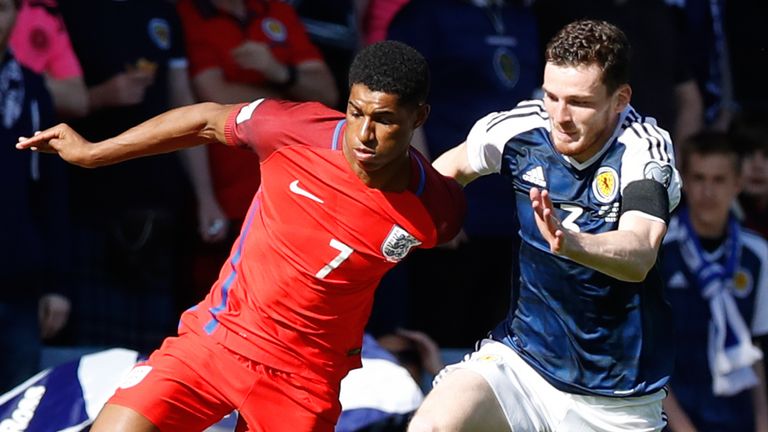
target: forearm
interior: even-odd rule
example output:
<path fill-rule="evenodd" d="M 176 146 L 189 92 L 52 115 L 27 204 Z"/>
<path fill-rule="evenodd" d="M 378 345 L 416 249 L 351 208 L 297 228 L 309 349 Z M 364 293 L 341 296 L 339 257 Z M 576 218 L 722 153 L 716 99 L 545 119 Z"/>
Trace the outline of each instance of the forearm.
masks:
<path fill-rule="evenodd" d="M 65 79 L 55 79 L 48 77 L 46 82 L 52 96 L 58 117 L 63 119 L 72 118 L 79 118 L 87 115 L 89 107 L 88 95 L 88 91 L 81 77 Z"/>
<path fill-rule="evenodd" d="M 93 145 L 90 151 L 90 166 L 101 166 L 117 163 L 125 160 L 157 154 L 165 153 L 206 143 L 225 141 L 224 132 L 224 123 L 231 107 L 212 103 L 201 103 L 171 110 L 155 117 L 112 138 L 100 142 Z"/>
<path fill-rule="evenodd" d="M 663 403 L 663 408 L 668 417 L 668 422 L 670 429 L 674 432 L 689 432 L 696 431 L 695 427 L 688 416 L 679 404 L 671 388 L 669 393 Z"/>
<path fill-rule="evenodd" d="M 198 202 L 212 202 L 215 198 L 210 172 L 209 165 L 207 148 L 203 145 L 183 150 L 180 155 L 181 159 L 191 181 Z"/>
<path fill-rule="evenodd" d="M 759 384 L 752 389 L 752 395 L 755 420 L 755 431 L 768 432 L 768 399 L 766 385 L 764 364 L 764 360 L 760 360 L 754 366 L 755 372 L 759 378 Z"/>
<path fill-rule="evenodd" d="M 674 140 L 675 143 L 682 144 L 688 138 L 703 128 L 703 102 L 696 83 L 693 79 L 677 85 L 675 91 L 677 110 Z"/>
<path fill-rule="evenodd" d="M 338 92 L 330 70 L 323 64 L 319 62 L 312 62 L 299 65 L 297 68 L 297 80 L 293 85 L 286 89 L 287 96 L 292 100 L 309 101 L 317 101 L 334 108 L 338 101 Z"/>
<path fill-rule="evenodd" d="M 220 80 L 202 80 L 195 79 L 194 84 L 200 99 L 218 103 L 231 104 L 247 102 L 262 98 L 281 98 L 282 96 L 280 92 L 267 86 L 260 86 L 231 82 Z"/>
<path fill-rule="evenodd" d="M 640 223 L 652 223 L 643 220 L 643 216 L 628 214 L 622 216 L 617 230 L 596 234 L 581 233 L 568 231 L 565 247 L 562 254 L 577 262 L 620 280 L 632 282 L 642 282 L 655 263 L 660 244 L 666 229 L 664 223 L 658 222 L 642 230 L 632 229 Z"/>

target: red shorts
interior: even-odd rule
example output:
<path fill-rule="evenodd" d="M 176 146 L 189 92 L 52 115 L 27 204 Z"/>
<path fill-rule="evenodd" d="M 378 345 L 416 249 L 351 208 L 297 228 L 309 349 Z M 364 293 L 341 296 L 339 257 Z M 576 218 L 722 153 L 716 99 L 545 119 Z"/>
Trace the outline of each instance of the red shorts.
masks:
<path fill-rule="evenodd" d="M 131 408 L 147 418 L 162 431 L 202 431 L 236 409 L 240 416 L 237 427 L 237 432 L 250 431 L 323 431 L 332 432 L 341 410 L 337 393 L 329 385 L 277 370 L 245 358 L 204 337 L 188 333 L 178 337 L 167 338 L 160 349 L 154 352 L 147 361 L 139 364 L 126 377 L 108 403 Z"/>

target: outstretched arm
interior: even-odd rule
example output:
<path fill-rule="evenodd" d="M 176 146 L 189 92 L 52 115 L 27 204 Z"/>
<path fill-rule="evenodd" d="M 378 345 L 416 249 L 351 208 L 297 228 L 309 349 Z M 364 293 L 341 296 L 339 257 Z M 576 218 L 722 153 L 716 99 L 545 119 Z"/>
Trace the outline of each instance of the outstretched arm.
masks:
<path fill-rule="evenodd" d="M 530 197 L 538 228 L 553 253 L 568 257 L 574 261 L 618 279 L 631 282 L 639 282 L 643 280 L 656 261 L 657 253 L 666 232 L 666 224 L 660 220 L 652 219 L 637 211 L 626 212 L 620 217 L 618 230 L 597 234 L 581 233 L 564 227 L 554 214 L 554 207 L 547 191 L 531 188 Z"/>
<path fill-rule="evenodd" d="M 112 138 L 96 143 L 92 143 L 86 140 L 66 124 L 60 124 L 36 134 L 32 137 L 20 137 L 16 148 L 21 149 L 30 149 L 43 152 L 57 153 L 65 160 L 73 164 L 88 168 L 108 165 L 139 157 L 169 152 L 205 143 L 218 142 L 225 142 L 224 129 L 225 122 L 233 107 L 208 102 L 174 109 L 157 116 Z"/>

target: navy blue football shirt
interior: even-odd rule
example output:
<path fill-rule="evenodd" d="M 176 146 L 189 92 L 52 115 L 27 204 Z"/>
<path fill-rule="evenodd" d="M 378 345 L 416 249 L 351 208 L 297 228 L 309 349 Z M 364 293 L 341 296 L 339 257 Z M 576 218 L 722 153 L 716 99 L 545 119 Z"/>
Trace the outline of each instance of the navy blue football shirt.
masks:
<path fill-rule="evenodd" d="M 617 229 L 622 210 L 622 193 L 629 184 L 637 180 L 652 179 L 662 183 L 667 190 L 670 210 L 676 206 L 680 197 L 680 177 L 674 166 L 672 143 L 667 132 L 657 126 L 655 120 L 641 116 L 628 106 L 621 114 L 613 134 L 598 154 L 582 163 L 556 152 L 550 136 L 550 121 L 541 100 L 522 102 L 510 111 L 492 113 L 476 122 L 466 139 L 469 164 L 480 174 L 500 173 L 513 182 L 522 241 L 520 253 L 520 292 L 517 307 L 493 334 L 514 350 L 556 388 L 572 393 L 612 396 L 637 396 L 657 391 L 667 382 L 673 366 L 673 345 L 670 309 L 664 298 L 662 281 L 655 265 L 643 282 L 635 283 L 622 281 L 552 253 L 537 228 L 529 196 L 531 187 L 547 188 L 562 226 L 573 231 L 595 234 Z"/>

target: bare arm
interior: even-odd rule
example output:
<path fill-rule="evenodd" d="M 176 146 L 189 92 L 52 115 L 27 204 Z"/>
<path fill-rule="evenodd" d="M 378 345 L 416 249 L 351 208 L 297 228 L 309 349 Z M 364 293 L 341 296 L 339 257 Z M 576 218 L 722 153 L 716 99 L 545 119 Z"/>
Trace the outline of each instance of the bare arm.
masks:
<path fill-rule="evenodd" d="M 232 107 L 209 102 L 173 109 L 144 122 L 112 138 L 96 143 L 90 143 L 66 124 L 60 124 L 41 132 L 30 138 L 20 137 L 16 148 L 21 149 L 29 149 L 58 154 L 65 160 L 73 164 L 89 168 L 108 165 L 135 158 L 156 154 L 165 153 L 205 143 L 218 142 L 225 142 L 224 125 Z"/>
<path fill-rule="evenodd" d="M 537 225 L 544 238 L 549 244 L 552 252 L 569 258 L 574 261 L 618 279 L 631 282 L 639 282 L 643 280 L 656 261 L 657 253 L 666 232 L 666 226 L 662 221 L 651 219 L 636 211 L 625 212 L 620 218 L 618 230 L 596 234 L 581 233 L 564 228 L 555 216 L 553 206 L 548 191 L 531 188 L 530 195 Z"/>
<path fill-rule="evenodd" d="M 338 101 L 338 93 L 330 71 L 324 63 L 317 61 L 308 61 L 297 66 L 297 80 L 290 88 L 284 89 L 267 84 L 261 85 L 229 81 L 225 78 L 221 68 L 209 68 L 197 74 L 193 79 L 194 87 L 201 100 L 223 103 L 235 103 L 254 100 L 260 98 L 277 98 L 301 101 L 317 101 L 333 107 Z M 274 67 L 280 72 L 275 72 L 277 82 L 282 82 L 288 79 L 288 67 L 278 64 Z"/>
<path fill-rule="evenodd" d="M 270 98 L 281 98 L 280 92 L 267 87 L 263 87 L 242 83 L 227 81 L 224 76 L 221 68 L 210 68 L 199 73 L 193 77 L 192 82 L 195 90 L 200 100 L 217 102 L 218 103 L 236 103 L 254 100 L 265 97 Z"/>
<path fill-rule="evenodd" d="M 766 381 L 764 364 L 764 360 L 760 360 L 754 364 L 755 372 L 759 379 L 759 383 L 751 390 L 752 392 L 753 405 L 755 420 L 755 430 L 761 432 L 768 432 L 768 399 L 766 385 Z"/>
<path fill-rule="evenodd" d="M 218 202 L 214 193 L 208 159 L 208 151 L 206 146 L 197 146 L 182 150 L 179 155 L 190 179 L 196 196 L 198 217 L 198 228 L 200 236 L 205 242 L 214 242 L 223 240 L 227 234 L 229 222 Z M 188 73 L 188 69 L 184 67 L 170 68 L 168 76 L 171 104 L 175 107 L 189 105 L 195 102 Z"/>
<path fill-rule="evenodd" d="M 468 159 L 467 154 L 466 143 L 462 143 L 444 153 L 433 162 L 433 167 L 439 172 L 445 176 L 451 177 L 464 186 L 480 176 L 470 165 Z"/>
<path fill-rule="evenodd" d="M 286 89 L 286 93 L 289 99 L 303 101 L 318 101 L 330 107 L 334 107 L 338 102 L 339 97 L 336 85 L 333 77 L 328 67 L 324 62 L 317 60 L 303 62 L 297 65 L 297 80 L 295 84 Z"/>
<path fill-rule="evenodd" d="M 703 128 L 703 120 L 704 118 L 702 97 L 695 80 L 689 80 L 679 84 L 675 88 L 676 110 L 677 113 L 674 139 L 676 143 L 683 143 L 688 138 Z"/>
<path fill-rule="evenodd" d="M 79 118 L 87 115 L 89 107 L 89 102 L 88 91 L 82 76 L 64 79 L 56 79 L 49 76 L 46 78 L 46 82 L 52 96 L 57 114 L 61 118 Z"/>
<path fill-rule="evenodd" d="M 674 432 L 694 432 L 697 430 L 688 416 L 678 402 L 671 387 L 669 393 L 663 403 L 664 412 L 666 412 L 668 417 L 668 422 L 670 429 Z"/>

